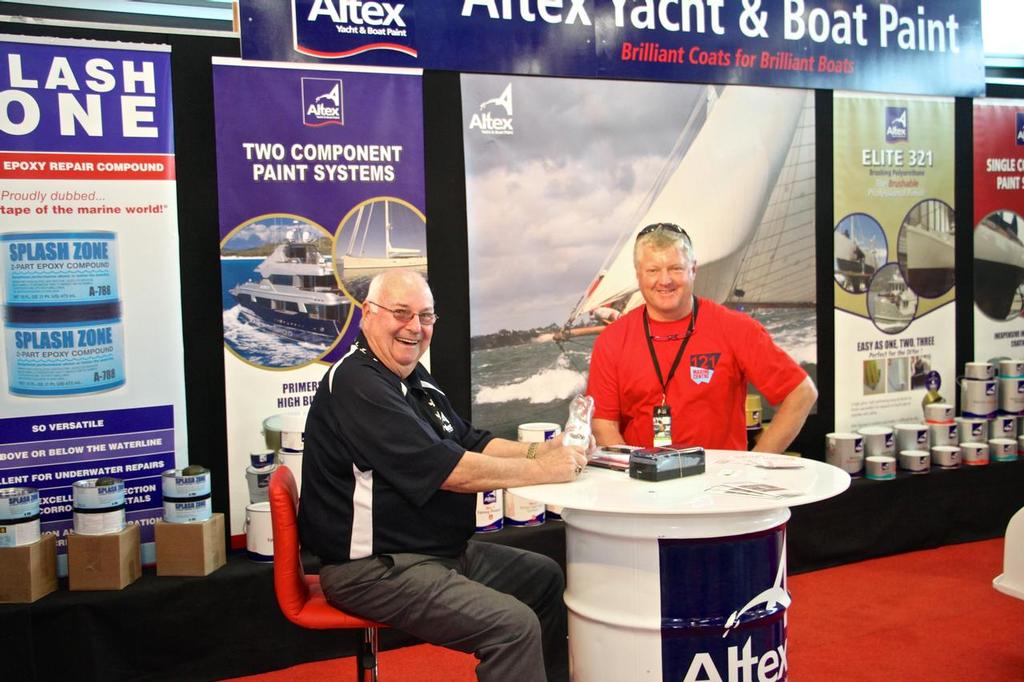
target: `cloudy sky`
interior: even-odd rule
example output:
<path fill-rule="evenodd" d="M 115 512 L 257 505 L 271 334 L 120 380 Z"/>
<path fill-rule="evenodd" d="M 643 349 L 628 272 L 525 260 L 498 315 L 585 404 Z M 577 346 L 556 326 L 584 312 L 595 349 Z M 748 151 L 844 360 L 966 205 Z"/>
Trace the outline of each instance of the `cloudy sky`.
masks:
<path fill-rule="evenodd" d="M 462 76 L 463 123 L 466 154 L 472 335 L 480 335 L 504 329 L 526 329 L 565 321 L 583 293 L 620 238 L 633 230 L 638 209 L 654 184 L 695 103 L 703 101 L 704 86 L 675 84 L 477 75 Z M 483 102 L 500 96 L 511 81 L 513 135 L 486 135 L 468 126 Z M 484 111 L 505 118 L 503 108 L 491 106 Z"/>

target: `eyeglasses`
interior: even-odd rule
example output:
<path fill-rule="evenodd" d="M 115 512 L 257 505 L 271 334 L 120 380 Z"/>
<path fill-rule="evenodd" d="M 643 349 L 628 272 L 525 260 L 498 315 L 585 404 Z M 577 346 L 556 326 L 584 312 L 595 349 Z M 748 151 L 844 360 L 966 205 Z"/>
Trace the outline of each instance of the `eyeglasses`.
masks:
<path fill-rule="evenodd" d="M 405 324 L 411 321 L 413 317 L 417 317 L 421 325 L 426 326 L 431 326 L 436 322 L 439 317 L 435 312 L 428 312 L 415 313 L 406 309 L 391 309 L 372 301 L 367 302 L 391 313 L 398 322 Z"/>
<path fill-rule="evenodd" d="M 673 232 L 682 236 L 687 243 L 692 243 L 690 238 L 686 231 L 678 225 L 671 223 L 655 223 L 646 226 L 639 231 L 637 235 L 637 239 L 645 235 L 658 231 L 664 231 Z"/>

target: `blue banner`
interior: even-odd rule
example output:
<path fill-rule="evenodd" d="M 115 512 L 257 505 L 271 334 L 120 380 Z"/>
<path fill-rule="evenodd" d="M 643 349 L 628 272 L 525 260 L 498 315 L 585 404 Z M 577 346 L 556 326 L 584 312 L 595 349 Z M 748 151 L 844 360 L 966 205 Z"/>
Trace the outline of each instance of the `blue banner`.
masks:
<path fill-rule="evenodd" d="M 965 96 L 984 94 L 984 73 L 980 2 L 949 0 L 853 3 L 849 0 L 786 0 L 778 4 L 754 0 L 448 0 L 390 2 L 371 0 L 241 0 L 242 56 L 246 59 L 286 61 L 323 61 L 476 72 L 741 84 Z"/>

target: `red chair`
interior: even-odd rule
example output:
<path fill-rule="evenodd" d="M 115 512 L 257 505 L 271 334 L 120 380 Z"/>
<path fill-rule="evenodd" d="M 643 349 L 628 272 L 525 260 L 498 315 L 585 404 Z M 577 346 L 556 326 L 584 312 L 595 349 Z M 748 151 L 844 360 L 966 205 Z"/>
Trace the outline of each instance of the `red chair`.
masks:
<path fill-rule="evenodd" d="M 280 609 L 289 620 L 300 627 L 315 629 L 342 629 L 363 628 L 364 640 L 361 651 L 357 658 L 357 678 L 360 682 L 377 680 L 378 628 L 387 626 L 350 615 L 335 608 L 328 603 L 321 589 L 318 575 L 306 575 L 301 561 L 296 512 L 298 501 L 297 487 L 292 472 L 282 464 L 271 476 L 269 487 L 269 498 L 273 528 L 275 592 Z"/>

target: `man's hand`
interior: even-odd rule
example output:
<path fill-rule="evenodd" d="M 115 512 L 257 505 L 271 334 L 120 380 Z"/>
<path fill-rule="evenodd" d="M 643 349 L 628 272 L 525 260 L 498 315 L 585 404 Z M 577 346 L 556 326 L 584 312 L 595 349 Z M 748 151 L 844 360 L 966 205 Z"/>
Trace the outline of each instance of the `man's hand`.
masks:
<path fill-rule="evenodd" d="M 572 481 L 578 477 L 587 463 L 587 457 L 583 449 L 578 446 L 559 446 L 545 448 L 543 452 L 539 452 L 535 461 L 543 468 L 543 483 L 556 483 Z M 560 443 L 561 436 L 557 439 Z"/>

